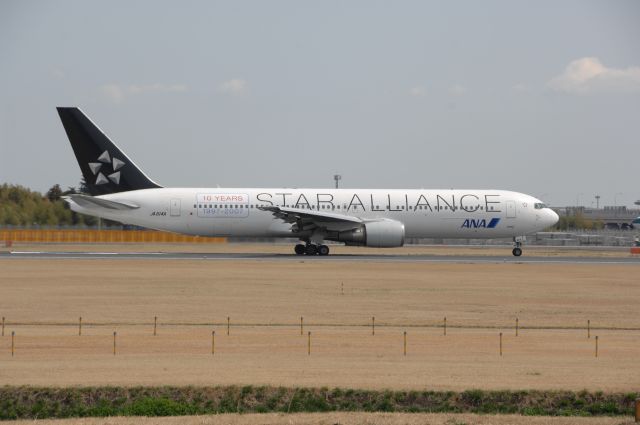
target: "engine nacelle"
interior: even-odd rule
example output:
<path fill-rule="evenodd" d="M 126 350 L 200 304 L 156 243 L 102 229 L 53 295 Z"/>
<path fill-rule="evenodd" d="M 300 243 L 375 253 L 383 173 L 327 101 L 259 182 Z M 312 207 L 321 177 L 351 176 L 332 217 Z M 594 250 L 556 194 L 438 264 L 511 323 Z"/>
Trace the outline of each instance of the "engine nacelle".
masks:
<path fill-rule="evenodd" d="M 344 242 L 348 245 L 353 245 L 373 247 L 401 247 L 404 243 L 405 229 L 403 223 L 393 220 L 386 219 L 378 221 L 364 223 L 362 227 L 347 231 L 340 232 L 333 238 L 329 239 Z"/>

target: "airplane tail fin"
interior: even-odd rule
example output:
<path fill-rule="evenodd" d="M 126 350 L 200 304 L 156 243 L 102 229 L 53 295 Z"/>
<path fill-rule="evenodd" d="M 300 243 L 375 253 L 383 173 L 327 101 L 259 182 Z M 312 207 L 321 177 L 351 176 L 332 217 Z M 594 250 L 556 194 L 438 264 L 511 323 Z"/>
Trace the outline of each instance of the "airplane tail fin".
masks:
<path fill-rule="evenodd" d="M 150 179 L 78 108 L 74 107 L 58 107 L 57 110 L 70 142 L 83 175 L 87 187 L 91 195 L 100 195 L 135 190 L 161 187 Z"/>

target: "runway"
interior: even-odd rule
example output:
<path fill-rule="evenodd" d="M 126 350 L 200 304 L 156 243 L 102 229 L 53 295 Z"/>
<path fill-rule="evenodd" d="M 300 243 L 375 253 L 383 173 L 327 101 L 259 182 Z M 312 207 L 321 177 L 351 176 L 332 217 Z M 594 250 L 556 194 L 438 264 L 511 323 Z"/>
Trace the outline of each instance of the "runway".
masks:
<path fill-rule="evenodd" d="M 0 253 L 0 259 L 94 259 L 145 260 L 198 260 L 221 261 L 270 261 L 293 262 L 366 262 L 389 263 L 450 263 L 473 264 L 495 264 L 500 263 L 523 264 L 615 264 L 640 265 L 640 258 L 634 257 L 616 257 L 556 256 L 552 257 L 534 256 L 527 257 L 525 253 L 522 257 L 504 256 L 460 255 L 383 255 L 333 254 L 325 257 L 313 256 L 314 257 L 268 253 L 201 253 L 179 252 L 96 252 L 32 251 L 12 251 Z"/>

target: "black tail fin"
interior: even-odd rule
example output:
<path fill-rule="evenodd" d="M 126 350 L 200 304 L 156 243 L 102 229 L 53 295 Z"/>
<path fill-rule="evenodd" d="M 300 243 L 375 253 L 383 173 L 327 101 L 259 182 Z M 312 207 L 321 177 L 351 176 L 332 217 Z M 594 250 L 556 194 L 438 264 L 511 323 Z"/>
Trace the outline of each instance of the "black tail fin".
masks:
<path fill-rule="evenodd" d="M 58 112 L 84 177 L 87 187 L 92 195 L 100 195 L 135 190 L 161 187 L 151 180 L 79 109 L 75 107 L 57 107 Z"/>

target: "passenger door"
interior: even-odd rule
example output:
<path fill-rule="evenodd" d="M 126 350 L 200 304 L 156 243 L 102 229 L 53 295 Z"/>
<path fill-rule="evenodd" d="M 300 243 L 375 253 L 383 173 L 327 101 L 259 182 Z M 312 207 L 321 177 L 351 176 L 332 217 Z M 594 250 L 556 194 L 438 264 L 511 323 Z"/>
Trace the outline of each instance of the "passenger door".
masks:
<path fill-rule="evenodd" d="M 516 208 L 515 201 L 506 201 L 506 218 L 516 218 Z"/>
<path fill-rule="evenodd" d="M 181 215 L 181 200 L 179 199 L 171 199 L 170 204 L 170 215 L 174 217 L 177 217 Z"/>

